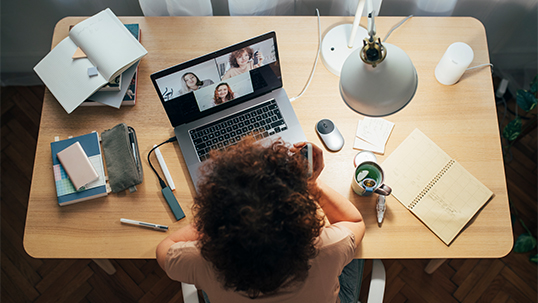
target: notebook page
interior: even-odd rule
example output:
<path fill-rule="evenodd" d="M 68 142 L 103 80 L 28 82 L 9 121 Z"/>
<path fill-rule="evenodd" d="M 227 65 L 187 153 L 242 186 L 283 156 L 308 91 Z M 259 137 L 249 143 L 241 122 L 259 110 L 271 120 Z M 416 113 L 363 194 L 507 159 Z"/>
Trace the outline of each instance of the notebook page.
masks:
<path fill-rule="evenodd" d="M 392 188 L 392 195 L 403 204 L 407 209 L 410 205 L 415 198 L 443 168 L 451 159 L 446 153 L 418 129 L 415 129 L 381 165 L 385 173 L 385 183 Z"/>
<path fill-rule="evenodd" d="M 451 166 L 413 208 L 412 212 L 424 223 L 448 246 L 466 224 L 489 199 L 493 193 L 456 161 Z"/>
<path fill-rule="evenodd" d="M 99 13 L 79 23 L 73 27 L 69 33 L 69 37 L 83 50 L 94 65 L 98 67 L 99 72 L 108 82 L 124 71 L 134 63 L 147 54 L 146 50 L 113 13 L 110 9 L 105 9 Z"/>
<path fill-rule="evenodd" d="M 89 77 L 87 70 L 94 65 L 88 59 L 84 58 L 73 60 L 71 57 L 77 48 L 77 45 L 67 36 L 33 68 L 65 110 L 70 113 L 75 109 L 88 97 L 108 82 L 107 80 L 100 75 Z"/>

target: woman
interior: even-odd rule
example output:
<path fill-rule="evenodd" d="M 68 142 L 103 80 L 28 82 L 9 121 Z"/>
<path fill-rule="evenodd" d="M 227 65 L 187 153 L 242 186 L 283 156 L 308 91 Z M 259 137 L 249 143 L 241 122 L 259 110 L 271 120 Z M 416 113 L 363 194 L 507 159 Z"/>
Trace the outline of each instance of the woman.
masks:
<path fill-rule="evenodd" d="M 230 69 L 226 72 L 222 78 L 224 80 L 241 74 L 249 71 L 262 65 L 263 57 L 262 53 L 258 50 L 255 54 L 251 47 L 245 47 L 245 48 L 235 51 L 231 53 L 229 59 Z M 254 54 L 257 61 L 254 65 Z"/>
<path fill-rule="evenodd" d="M 215 89 L 213 103 L 214 101 L 214 106 L 222 104 L 226 102 L 235 98 L 235 94 L 227 83 L 220 83 Z"/>
<path fill-rule="evenodd" d="M 313 174 L 308 178 L 308 163 L 299 151 L 306 143 L 301 143 L 290 147 L 280 140 L 274 142 L 268 147 L 256 142 L 251 138 L 245 138 L 238 144 L 224 151 L 211 151 L 209 160 L 204 163 L 202 174 L 193 208 L 193 223 L 171 234 L 158 245 L 156 253 L 159 264 L 172 279 L 196 285 L 197 289 L 202 289 L 212 303 L 225 302 L 256 302 L 258 298 L 263 302 L 340 302 L 357 302 L 362 269 L 353 258 L 365 232 L 365 226 L 360 213 L 350 201 L 322 182 L 318 178 L 324 166 L 322 151 L 313 144 Z M 347 268 L 355 268 L 355 274 L 350 280 L 351 271 Z M 325 226 L 325 217 L 330 224 Z"/>
<path fill-rule="evenodd" d="M 186 72 L 181 78 L 182 82 L 181 80 L 182 87 L 180 93 L 180 95 L 185 94 L 189 92 L 197 90 L 203 87 L 205 87 L 214 83 L 212 80 L 208 79 L 201 81 L 195 74 L 191 72 Z"/>

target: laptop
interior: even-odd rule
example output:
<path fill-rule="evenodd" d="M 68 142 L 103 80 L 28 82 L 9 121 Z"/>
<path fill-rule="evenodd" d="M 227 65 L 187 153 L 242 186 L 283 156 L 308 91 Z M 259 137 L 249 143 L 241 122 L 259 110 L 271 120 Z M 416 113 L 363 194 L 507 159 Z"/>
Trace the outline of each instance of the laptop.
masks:
<path fill-rule="evenodd" d="M 292 143 L 306 141 L 306 137 L 298 120 L 283 86 L 279 57 L 275 32 L 270 32 L 152 74 L 151 79 L 174 130 L 191 178 L 196 188 L 200 175 L 199 168 L 211 149 L 224 149 L 234 145 L 246 136 L 252 136 L 257 140 L 263 140 L 262 144 L 268 144 L 274 139 L 281 137 L 285 142 Z"/>

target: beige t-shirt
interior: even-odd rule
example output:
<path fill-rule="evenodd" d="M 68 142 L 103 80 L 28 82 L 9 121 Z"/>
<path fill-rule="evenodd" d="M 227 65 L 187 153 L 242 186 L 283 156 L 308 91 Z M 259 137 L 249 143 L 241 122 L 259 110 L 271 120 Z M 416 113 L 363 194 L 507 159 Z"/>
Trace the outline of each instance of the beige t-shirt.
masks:
<path fill-rule="evenodd" d="M 312 260 L 308 276 L 304 282 L 281 290 L 274 294 L 266 296 L 261 295 L 253 301 L 245 293 L 225 290 L 217 280 L 216 275 L 211 264 L 202 257 L 195 241 L 185 242 L 178 242 L 170 247 L 165 262 L 166 272 L 171 279 L 195 285 L 199 289 L 205 290 L 211 303 L 228 302 L 292 302 L 296 303 L 305 302 L 339 302 L 338 294 L 340 288 L 338 277 L 346 265 L 353 259 L 355 252 L 355 236 L 349 229 L 337 223 L 323 228 L 318 246 L 319 254 Z"/>
<path fill-rule="evenodd" d="M 248 69 L 244 70 L 246 71 L 241 71 L 241 69 L 237 67 L 232 67 L 226 72 L 222 78 L 222 80 L 224 80 L 237 76 L 241 74 L 249 71 L 253 69 L 254 68 L 253 61 L 249 61 L 248 64 Z"/>

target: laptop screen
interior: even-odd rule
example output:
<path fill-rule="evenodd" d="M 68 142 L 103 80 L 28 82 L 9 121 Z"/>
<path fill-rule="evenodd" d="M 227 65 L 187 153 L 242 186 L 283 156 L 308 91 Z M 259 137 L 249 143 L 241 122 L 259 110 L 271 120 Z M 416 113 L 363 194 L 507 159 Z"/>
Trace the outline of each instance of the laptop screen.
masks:
<path fill-rule="evenodd" d="M 265 34 L 174 66 L 152 74 L 151 79 L 173 127 L 192 121 L 264 94 L 282 87 L 282 81 L 275 32 L 270 32 Z"/>

